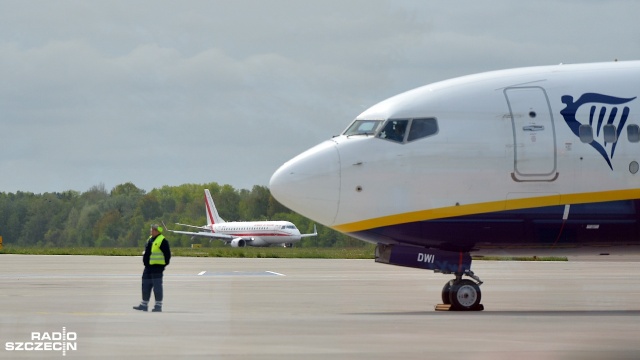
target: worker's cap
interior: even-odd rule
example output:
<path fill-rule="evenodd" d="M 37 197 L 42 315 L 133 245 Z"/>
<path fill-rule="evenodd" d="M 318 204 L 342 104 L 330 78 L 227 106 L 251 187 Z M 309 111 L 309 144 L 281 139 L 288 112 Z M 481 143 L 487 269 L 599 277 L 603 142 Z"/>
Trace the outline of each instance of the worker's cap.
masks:
<path fill-rule="evenodd" d="M 156 230 L 160 233 L 164 232 L 163 231 L 163 228 L 157 224 L 152 224 L 151 227 L 151 229 L 155 229 Z"/>

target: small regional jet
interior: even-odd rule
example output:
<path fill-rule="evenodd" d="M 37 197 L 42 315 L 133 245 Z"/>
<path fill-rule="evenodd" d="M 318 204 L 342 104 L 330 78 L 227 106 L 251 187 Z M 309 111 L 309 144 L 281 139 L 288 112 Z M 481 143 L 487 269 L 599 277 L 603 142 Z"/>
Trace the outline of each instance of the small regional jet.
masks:
<path fill-rule="evenodd" d="M 196 232 L 169 230 L 174 233 L 221 240 L 232 247 L 243 247 L 247 246 L 262 247 L 267 247 L 273 245 L 278 245 L 286 247 L 291 247 L 295 242 L 299 242 L 301 238 L 315 236 L 317 235 L 317 230 L 314 224 L 314 233 L 306 234 L 301 234 L 293 223 L 286 221 L 233 222 L 226 222 L 219 216 L 209 190 L 205 188 L 205 206 L 207 221 L 207 225 L 203 226 L 197 226 L 178 223 L 178 225 L 199 229 L 202 231 Z"/>
<path fill-rule="evenodd" d="M 543 247 L 640 245 L 640 61 L 617 62 L 530 67 L 481 73 L 429 84 L 384 100 L 356 117 L 343 133 L 308 150 L 282 165 L 272 176 L 270 183 L 271 194 L 284 205 L 301 214 L 358 239 L 376 244 L 376 262 L 426 269 L 456 276 L 442 288 L 442 302 L 457 310 L 482 310 L 480 285 L 482 281 L 471 270 L 471 252 L 484 247 Z"/>

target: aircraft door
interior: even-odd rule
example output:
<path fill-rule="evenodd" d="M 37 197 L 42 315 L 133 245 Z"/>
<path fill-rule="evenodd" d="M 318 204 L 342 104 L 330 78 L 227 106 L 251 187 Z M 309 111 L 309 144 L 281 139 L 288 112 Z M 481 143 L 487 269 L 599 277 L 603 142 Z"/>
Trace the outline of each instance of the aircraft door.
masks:
<path fill-rule="evenodd" d="M 513 138 L 514 165 L 512 175 L 513 180 L 518 182 L 529 181 L 553 181 L 558 177 L 557 168 L 557 157 L 555 129 L 553 117 L 545 90 L 541 87 L 511 87 L 504 90 L 512 124 Z"/>

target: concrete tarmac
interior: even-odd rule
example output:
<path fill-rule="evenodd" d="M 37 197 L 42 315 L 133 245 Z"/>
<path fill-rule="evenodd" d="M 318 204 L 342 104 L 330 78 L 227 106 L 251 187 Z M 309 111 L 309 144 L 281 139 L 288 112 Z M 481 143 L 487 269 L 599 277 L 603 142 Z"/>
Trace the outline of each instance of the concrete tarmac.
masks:
<path fill-rule="evenodd" d="M 435 312 L 434 307 L 440 300 L 442 286 L 451 276 L 421 270 L 378 264 L 371 260 L 175 258 L 165 272 L 164 313 L 137 312 L 131 308 L 140 302 L 141 257 L 53 256 L 0 255 L 0 359 L 113 359 L 391 359 L 640 359 L 640 264 L 637 257 L 613 258 L 609 261 L 521 262 L 474 261 L 473 269 L 482 280 L 483 312 Z"/>

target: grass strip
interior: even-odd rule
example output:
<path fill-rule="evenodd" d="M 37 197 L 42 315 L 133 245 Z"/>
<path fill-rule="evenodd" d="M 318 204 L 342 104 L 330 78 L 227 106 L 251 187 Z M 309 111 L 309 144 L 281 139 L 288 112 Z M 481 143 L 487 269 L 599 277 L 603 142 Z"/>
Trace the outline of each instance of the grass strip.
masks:
<path fill-rule="evenodd" d="M 172 248 L 172 255 L 184 257 L 215 257 L 238 258 L 287 258 L 320 259 L 374 259 L 375 246 L 366 246 L 355 248 L 292 248 L 272 247 L 262 248 L 250 247 L 240 248 L 222 247 L 200 248 L 188 248 L 176 247 Z M 0 254 L 56 255 L 118 256 L 141 256 L 142 248 L 106 248 L 84 247 L 45 248 L 35 247 L 18 247 L 8 246 L 0 250 Z M 545 256 L 472 256 L 473 260 L 502 261 L 568 261 L 567 257 Z"/>

